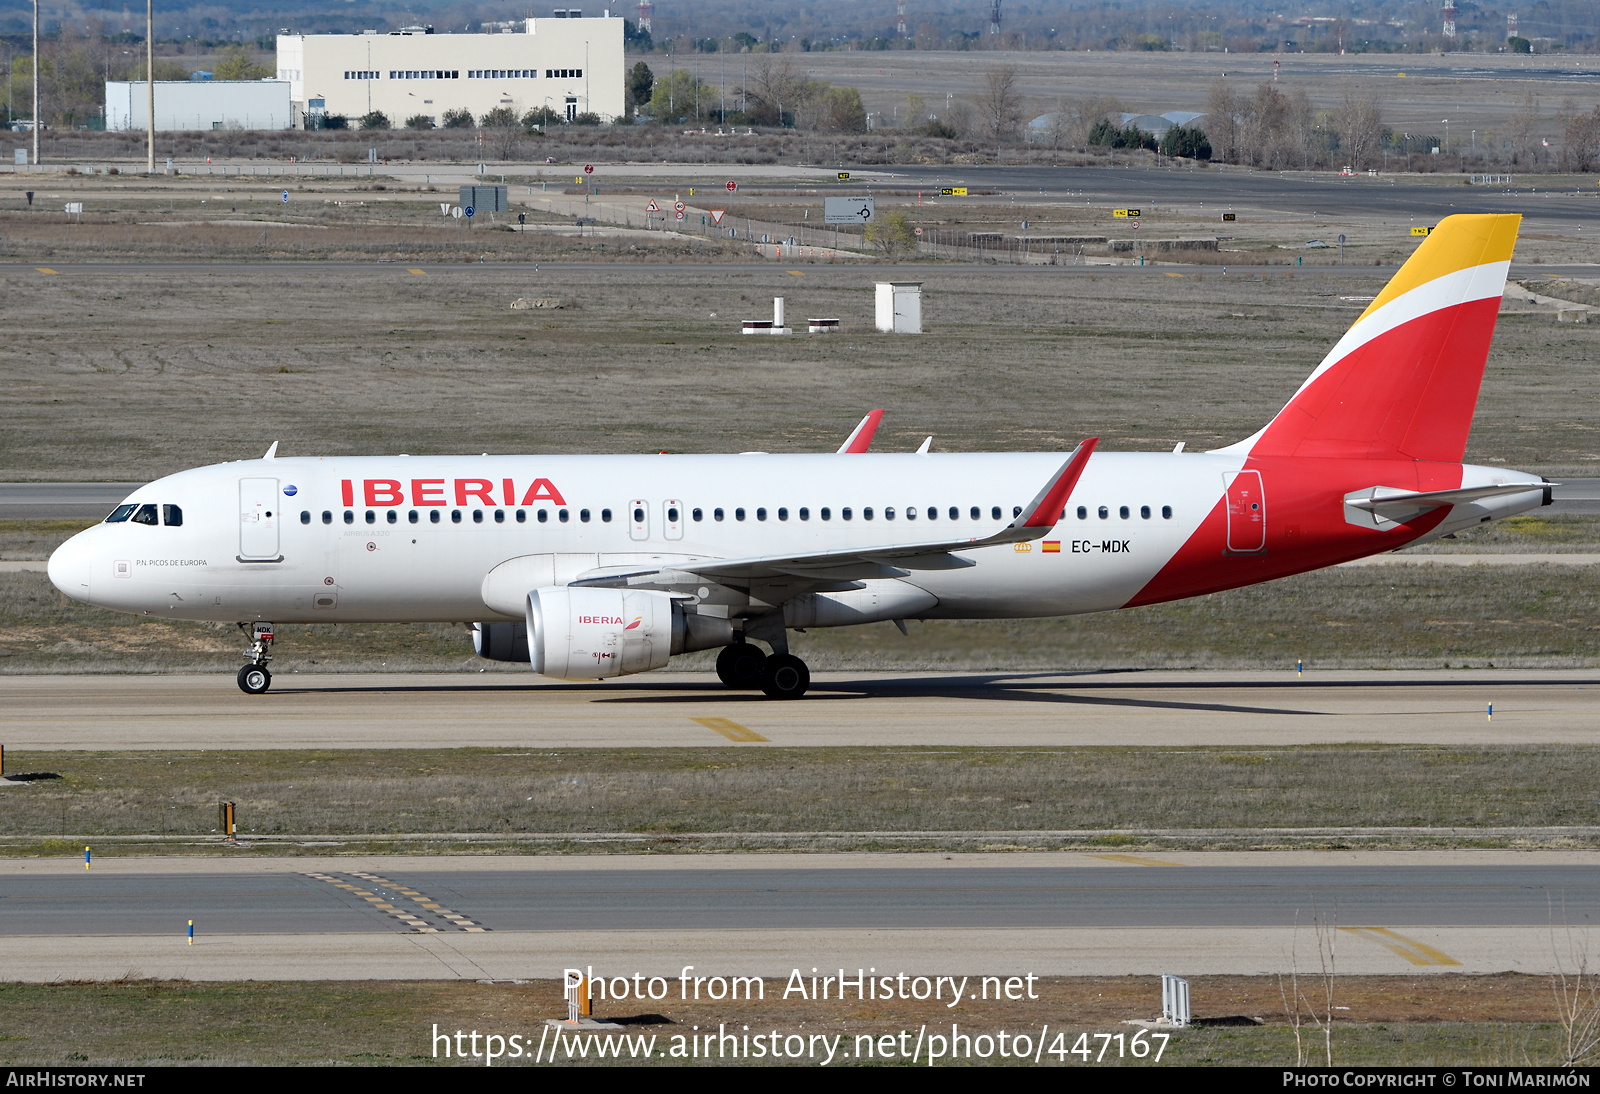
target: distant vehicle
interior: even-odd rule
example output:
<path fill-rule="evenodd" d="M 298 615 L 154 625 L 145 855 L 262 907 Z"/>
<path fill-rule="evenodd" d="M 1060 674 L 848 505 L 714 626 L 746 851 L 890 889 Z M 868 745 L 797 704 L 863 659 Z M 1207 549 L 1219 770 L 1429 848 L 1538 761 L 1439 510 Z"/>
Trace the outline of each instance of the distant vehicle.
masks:
<path fill-rule="evenodd" d="M 1516 215 L 1455 215 L 1437 226 L 1272 421 L 1248 439 L 1210 452 L 1102 453 L 1089 438 L 1070 453 L 865 453 L 878 418 L 870 414 L 837 454 L 326 457 L 266 458 L 183 471 L 138 488 L 100 524 L 69 539 L 48 561 L 49 578 L 64 594 L 105 608 L 173 619 L 237 622 L 253 642 L 237 682 L 249 694 L 267 691 L 274 623 L 471 621 L 478 654 L 563 679 L 598 679 L 662 668 L 673 654 L 720 648 L 717 675 L 731 688 L 759 688 L 772 698 L 799 698 L 809 687 L 809 668 L 788 650 L 788 630 L 916 619 L 986 619 L 1061 616 L 1166 602 L 1254 584 L 1408 546 L 1551 503 L 1551 486 L 1537 475 L 1462 462 L 1520 220 Z"/>
<path fill-rule="evenodd" d="M 35 123 L 31 120 L 13 120 L 10 124 L 11 131 L 16 132 L 32 132 Z M 43 124 L 39 126 L 41 131 L 46 131 L 50 128 L 48 124 Z"/>

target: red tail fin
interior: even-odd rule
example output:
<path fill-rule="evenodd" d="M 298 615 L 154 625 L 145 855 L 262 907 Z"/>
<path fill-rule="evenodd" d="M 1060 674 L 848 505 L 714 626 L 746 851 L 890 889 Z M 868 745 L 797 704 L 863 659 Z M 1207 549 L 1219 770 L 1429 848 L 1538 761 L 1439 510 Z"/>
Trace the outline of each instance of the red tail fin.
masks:
<path fill-rule="evenodd" d="M 1255 436 L 1221 451 L 1263 456 L 1408 459 L 1459 463 L 1463 456 L 1520 219 L 1518 215 L 1457 215 L 1443 219 L 1273 421 Z"/>

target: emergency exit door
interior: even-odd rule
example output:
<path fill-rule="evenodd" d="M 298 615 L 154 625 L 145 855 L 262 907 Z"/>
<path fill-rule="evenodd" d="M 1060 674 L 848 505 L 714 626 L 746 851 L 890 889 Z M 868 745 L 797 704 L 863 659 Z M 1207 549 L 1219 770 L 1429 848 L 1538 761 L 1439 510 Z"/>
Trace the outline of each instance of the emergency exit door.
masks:
<path fill-rule="evenodd" d="M 279 538 L 280 504 L 277 478 L 244 478 L 239 480 L 240 502 L 240 540 L 239 557 L 241 561 L 281 561 Z"/>
<path fill-rule="evenodd" d="M 1227 550 L 1231 553 L 1259 553 L 1265 549 L 1265 504 L 1260 471 L 1248 470 L 1225 476 L 1227 515 Z"/>

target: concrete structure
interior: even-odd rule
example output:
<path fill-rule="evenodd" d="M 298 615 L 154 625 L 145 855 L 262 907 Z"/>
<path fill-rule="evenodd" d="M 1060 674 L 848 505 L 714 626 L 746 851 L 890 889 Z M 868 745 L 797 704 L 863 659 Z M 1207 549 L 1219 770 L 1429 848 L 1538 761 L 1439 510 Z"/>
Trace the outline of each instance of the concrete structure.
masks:
<path fill-rule="evenodd" d="M 291 127 L 290 88 L 285 81 L 267 80 L 259 81 L 155 81 L 155 128 L 160 131 L 239 129 L 285 129 Z M 145 130 L 148 124 L 148 90 L 145 81 L 108 81 L 106 85 L 105 112 L 107 130 Z"/>
<path fill-rule="evenodd" d="M 279 35 L 277 41 L 278 78 L 289 83 L 297 127 L 322 114 L 341 115 L 353 122 L 372 111 L 383 112 L 397 128 L 419 114 L 440 125 L 447 110 L 467 110 L 477 119 L 496 109 L 507 106 L 519 117 L 543 106 L 568 119 L 591 112 L 610 122 L 625 112 L 623 19 L 608 16 L 600 18 L 527 18 L 522 33 L 476 34 L 434 34 L 431 28 L 412 28 L 387 34 Z"/>

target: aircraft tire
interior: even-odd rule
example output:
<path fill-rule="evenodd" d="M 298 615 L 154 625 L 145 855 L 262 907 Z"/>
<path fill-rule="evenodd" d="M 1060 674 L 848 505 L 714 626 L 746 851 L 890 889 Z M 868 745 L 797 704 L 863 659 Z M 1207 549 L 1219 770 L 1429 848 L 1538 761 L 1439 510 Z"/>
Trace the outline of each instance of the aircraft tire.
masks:
<path fill-rule="evenodd" d="M 753 690 L 762 686 L 762 669 L 768 658 L 758 647 L 740 641 L 726 647 L 719 653 L 716 663 L 716 669 L 719 679 L 730 688 L 738 690 Z"/>
<path fill-rule="evenodd" d="M 265 693 L 271 685 L 271 674 L 265 667 L 251 664 L 247 664 L 240 669 L 237 675 L 237 682 L 241 690 L 248 694 L 257 695 Z"/>
<path fill-rule="evenodd" d="M 761 689 L 768 696 L 775 699 L 799 699 L 807 692 L 810 680 L 808 667 L 801 659 L 787 654 L 779 654 L 767 658 L 762 666 Z"/>

